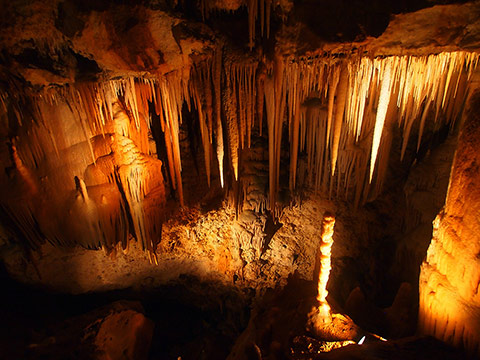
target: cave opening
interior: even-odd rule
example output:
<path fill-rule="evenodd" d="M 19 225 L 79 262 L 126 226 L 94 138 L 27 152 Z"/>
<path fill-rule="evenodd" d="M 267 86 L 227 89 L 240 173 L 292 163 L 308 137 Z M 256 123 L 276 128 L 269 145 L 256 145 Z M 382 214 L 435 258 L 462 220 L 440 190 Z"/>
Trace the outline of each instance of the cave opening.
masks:
<path fill-rule="evenodd" d="M 6 294 L 0 301 L 0 313 L 4 319 L 0 345 L 6 358 L 182 359 L 429 358 L 475 358 L 480 354 L 478 285 L 480 277 L 480 224 L 479 125 L 480 51 L 479 2 L 462 1 L 422 2 L 322 2 L 281 0 L 117 1 L 76 4 L 60 0 L 49 3 L 13 1 L 5 7 L 0 32 L 0 258 L 2 287 Z"/>

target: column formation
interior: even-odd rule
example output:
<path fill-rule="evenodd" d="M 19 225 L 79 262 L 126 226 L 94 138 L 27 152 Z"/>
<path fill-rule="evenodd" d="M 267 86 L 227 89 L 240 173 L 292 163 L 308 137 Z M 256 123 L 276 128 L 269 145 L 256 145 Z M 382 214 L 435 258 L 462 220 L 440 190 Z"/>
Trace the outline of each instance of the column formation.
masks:
<path fill-rule="evenodd" d="M 324 215 L 322 223 L 322 231 L 320 247 L 320 269 L 318 279 L 318 288 L 317 299 L 319 303 L 319 312 L 320 316 L 327 320 L 330 318 L 330 307 L 326 300 L 329 291 L 326 289 L 331 269 L 331 250 L 333 243 L 333 238 L 335 219 L 331 213 L 327 212 Z"/>

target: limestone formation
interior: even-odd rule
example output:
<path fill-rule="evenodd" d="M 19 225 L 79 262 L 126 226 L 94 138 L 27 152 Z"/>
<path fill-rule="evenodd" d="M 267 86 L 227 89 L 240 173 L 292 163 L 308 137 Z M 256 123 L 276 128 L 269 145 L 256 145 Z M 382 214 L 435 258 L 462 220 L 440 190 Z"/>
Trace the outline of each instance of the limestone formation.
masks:
<path fill-rule="evenodd" d="M 4 0 L 0 17 L 0 256 L 9 278 L 45 289 L 77 294 L 124 289 L 142 292 L 188 277 L 243 293 L 253 305 L 275 287 L 278 295 L 292 278 L 316 282 L 304 285 L 305 299 L 282 304 L 286 317 L 260 325 L 263 314 L 252 318 L 260 330 L 243 338 L 255 343 L 244 345 L 257 357 L 286 355 L 294 338 L 302 345 L 310 335 L 320 337 L 321 323 L 335 339 L 357 341 L 361 330 L 340 310 L 355 287 L 372 309 L 386 308 L 384 323 L 393 324 L 408 313 L 408 324 L 392 335 L 410 332 L 414 305 L 399 300 L 390 307 L 399 288 L 420 292 L 419 330 L 479 356 L 478 285 L 480 277 L 478 225 L 479 178 L 478 168 L 480 45 L 480 1 L 386 1 L 338 2 L 323 0 L 150 0 L 140 1 Z M 432 154 L 447 137 L 453 151 L 457 133 L 461 132 L 446 201 L 443 197 L 450 164 L 446 160 L 430 174 L 416 177 L 417 169 L 437 166 Z M 123 327 L 111 325 L 101 331 L 107 357 L 121 359 L 119 343 L 110 344 L 107 334 Z M 293 315 L 292 309 L 312 308 L 309 286 L 319 290 L 309 334 L 305 333 L 307 312 Z M 271 333 L 295 317 L 297 334 Z M 321 271 L 315 268 L 316 249 L 321 248 Z M 337 215 L 318 221 L 327 209 Z M 431 218 L 446 203 L 434 223 L 432 236 Z M 419 262 L 426 255 L 418 284 Z M 275 302 L 265 314 L 275 316 Z M 225 322 L 222 337 L 232 324 Z M 332 244 L 334 223 L 336 242 Z"/>

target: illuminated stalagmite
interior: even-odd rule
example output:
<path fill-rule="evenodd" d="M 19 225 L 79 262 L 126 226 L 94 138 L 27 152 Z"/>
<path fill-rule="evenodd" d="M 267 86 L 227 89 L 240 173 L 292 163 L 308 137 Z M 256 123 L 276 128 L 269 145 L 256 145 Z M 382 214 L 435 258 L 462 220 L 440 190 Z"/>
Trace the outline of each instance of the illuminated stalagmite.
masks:
<path fill-rule="evenodd" d="M 307 325 L 307 329 L 317 337 L 324 340 L 349 340 L 351 341 L 337 345 L 342 346 L 352 343 L 351 340 L 355 339 L 358 335 L 358 328 L 351 319 L 339 313 L 333 313 L 329 304 L 326 298 L 328 294 L 327 285 L 331 269 L 331 261 L 333 240 L 335 221 L 335 217 L 328 210 L 323 216 L 321 235 L 317 257 L 319 264 L 317 284 L 317 292 L 316 301 L 308 315 Z"/>
<path fill-rule="evenodd" d="M 419 328 L 421 332 L 432 335 L 453 345 L 463 347 L 476 357 L 480 356 L 480 299 L 479 295 L 480 273 L 480 262 L 478 254 L 480 253 L 480 154 L 480 117 L 478 111 L 480 104 L 480 93 L 476 92 L 470 102 L 470 111 L 466 112 L 465 123 L 460 135 L 452 169 L 445 206 L 434 221 L 433 238 L 427 252 L 427 256 L 421 267 L 420 288 Z"/>
<path fill-rule="evenodd" d="M 330 213 L 325 213 L 322 223 L 322 236 L 320 246 L 320 268 L 318 280 L 318 287 L 317 300 L 319 304 L 319 315 L 327 321 L 330 317 L 330 307 L 326 299 L 328 292 L 326 288 L 328 281 L 331 268 L 331 250 L 333 243 L 333 238 L 335 219 Z"/>

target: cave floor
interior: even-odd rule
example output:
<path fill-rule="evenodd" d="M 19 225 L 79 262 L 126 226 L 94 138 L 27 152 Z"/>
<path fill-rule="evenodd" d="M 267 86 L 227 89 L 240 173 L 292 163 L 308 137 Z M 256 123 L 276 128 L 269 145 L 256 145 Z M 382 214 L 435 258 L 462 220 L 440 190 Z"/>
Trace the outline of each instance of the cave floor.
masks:
<path fill-rule="evenodd" d="M 148 359 L 364 359 L 464 359 L 465 355 L 432 338 L 422 337 L 413 337 L 384 342 L 375 340 L 370 336 L 364 345 L 353 344 L 325 353 L 318 352 L 325 343 L 305 330 L 306 315 L 314 300 L 315 287 L 313 283 L 291 277 L 286 287 L 268 290 L 259 298 L 214 284 L 201 283 L 195 279 L 186 277 L 150 292 L 142 294 L 129 290 L 73 295 L 54 293 L 22 285 L 11 280 L 3 270 L 1 276 L 3 292 L 0 314 L 3 325 L 0 330 L 1 359 L 104 359 L 102 352 L 92 346 L 86 334 L 93 326 L 85 326 L 94 319 L 104 316 L 99 308 L 108 309 L 113 302 L 124 304 L 144 312 L 146 318 L 153 321 L 154 327 Z"/>

